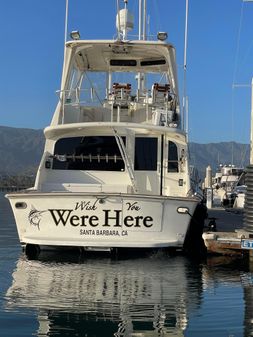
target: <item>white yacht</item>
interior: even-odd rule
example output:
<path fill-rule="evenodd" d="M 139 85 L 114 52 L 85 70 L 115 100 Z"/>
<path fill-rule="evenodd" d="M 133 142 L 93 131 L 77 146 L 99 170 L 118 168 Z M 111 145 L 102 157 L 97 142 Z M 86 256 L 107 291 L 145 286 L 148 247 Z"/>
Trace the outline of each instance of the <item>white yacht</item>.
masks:
<path fill-rule="evenodd" d="M 34 188 L 7 195 L 13 209 L 20 241 L 22 245 L 35 245 L 41 247 L 81 247 L 88 250 L 110 250 L 114 248 L 148 248 L 171 247 L 182 248 L 191 226 L 201 226 L 195 221 L 190 221 L 196 214 L 200 201 L 191 183 L 188 156 L 187 136 L 182 124 L 180 109 L 175 52 L 173 45 L 166 42 L 167 34 L 163 32 L 158 33 L 157 40 L 148 40 L 142 32 L 143 39 L 130 40 L 126 34 L 133 26 L 133 17 L 127 8 L 127 1 L 123 1 L 126 6 L 117 13 L 117 38 L 110 40 L 82 40 L 78 31 L 71 32 L 72 39 L 65 44 L 63 71 L 58 103 L 50 125 L 44 131 L 46 140 L 44 153 L 39 166 Z"/>
<path fill-rule="evenodd" d="M 234 203 L 237 207 L 244 208 L 244 199 L 246 187 L 245 184 L 245 170 L 241 167 L 233 165 L 220 165 L 213 179 L 213 196 L 214 204 L 221 205 L 228 207 L 233 207 Z"/>

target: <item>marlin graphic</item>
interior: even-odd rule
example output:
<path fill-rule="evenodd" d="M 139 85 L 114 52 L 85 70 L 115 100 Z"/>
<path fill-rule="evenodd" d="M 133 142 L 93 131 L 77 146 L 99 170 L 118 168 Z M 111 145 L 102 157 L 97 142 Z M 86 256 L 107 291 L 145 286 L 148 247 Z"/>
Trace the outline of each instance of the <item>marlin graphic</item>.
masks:
<path fill-rule="evenodd" d="M 47 211 L 40 211 L 36 210 L 34 206 L 31 206 L 31 209 L 28 216 L 28 219 L 30 223 L 30 225 L 37 227 L 38 227 L 39 231 L 40 230 L 39 223 L 40 225 L 41 218 L 41 214 Z"/>

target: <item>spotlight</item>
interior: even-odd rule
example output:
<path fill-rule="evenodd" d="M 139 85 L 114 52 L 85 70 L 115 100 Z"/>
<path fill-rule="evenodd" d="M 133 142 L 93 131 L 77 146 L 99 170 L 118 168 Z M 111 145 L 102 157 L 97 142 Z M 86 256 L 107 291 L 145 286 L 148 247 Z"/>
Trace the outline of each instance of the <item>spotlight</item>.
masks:
<path fill-rule="evenodd" d="M 166 32 L 158 32 L 157 35 L 157 39 L 161 41 L 165 41 L 167 39 L 168 35 Z"/>
<path fill-rule="evenodd" d="M 70 37 L 74 40 L 79 40 L 80 39 L 80 35 L 79 31 L 73 31 L 70 33 Z"/>

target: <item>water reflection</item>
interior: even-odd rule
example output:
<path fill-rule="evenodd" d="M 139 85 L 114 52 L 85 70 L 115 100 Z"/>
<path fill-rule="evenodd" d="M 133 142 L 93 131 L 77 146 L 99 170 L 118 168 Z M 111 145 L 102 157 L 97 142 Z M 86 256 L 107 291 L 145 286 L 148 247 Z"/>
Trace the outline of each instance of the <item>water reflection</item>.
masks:
<path fill-rule="evenodd" d="M 55 259 L 54 255 L 41 257 L 40 260 L 30 261 L 23 255 L 20 256 L 13 274 L 13 282 L 6 294 L 6 310 L 19 310 L 23 308 L 36 310 L 39 324 L 37 336 L 102 336 L 136 336 L 183 336 L 188 323 L 188 311 L 193 312 L 200 307 L 202 291 L 201 267 L 180 256 L 174 257 L 162 256 L 158 254 L 142 258 L 114 260 L 110 258 L 77 258 L 64 260 L 64 255 L 60 261 Z"/>
<path fill-rule="evenodd" d="M 253 336 L 253 265 L 252 262 L 249 266 L 250 271 L 249 272 L 245 272 L 241 274 L 241 280 L 244 291 L 245 312 L 244 319 L 244 336 Z"/>
<path fill-rule="evenodd" d="M 207 263 L 203 267 L 203 289 L 205 293 L 211 294 L 207 302 L 209 307 L 213 309 L 214 314 L 211 315 L 215 326 L 212 330 L 216 329 L 217 335 L 233 337 L 241 336 L 248 337 L 253 336 L 253 300 L 253 290 L 252 285 L 253 275 L 249 268 L 249 264 L 248 260 L 229 257 L 218 256 L 207 259 Z"/>

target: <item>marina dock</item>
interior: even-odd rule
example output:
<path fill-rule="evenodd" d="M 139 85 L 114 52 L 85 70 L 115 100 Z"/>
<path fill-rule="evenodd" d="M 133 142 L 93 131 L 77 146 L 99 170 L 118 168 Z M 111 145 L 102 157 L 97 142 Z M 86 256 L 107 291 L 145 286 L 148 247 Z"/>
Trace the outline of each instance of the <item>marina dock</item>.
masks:
<path fill-rule="evenodd" d="M 238 229 L 242 229 L 243 227 L 243 210 L 241 209 L 228 208 L 218 207 L 213 207 L 215 208 L 208 209 L 208 219 L 206 219 L 205 223 L 205 227 L 208 227 L 208 225 L 211 219 L 215 219 L 216 225 L 216 231 L 219 232 L 233 232 Z"/>
<path fill-rule="evenodd" d="M 203 234 L 203 238 L 205 245 L 207 249 L 207 253 L 212 254 L 232 255 L 251 256 L 248 252 L 253 252 L 253 241 L 245 231 L 243 227 L 243 209 L 238 209 L 230 208 L 226 209 L 221 207 L 217 208 L 208 209 L 208 218 L 205 223 L 205 229 Z M 210 222 L 215 225 L 210 229 Z"/>

